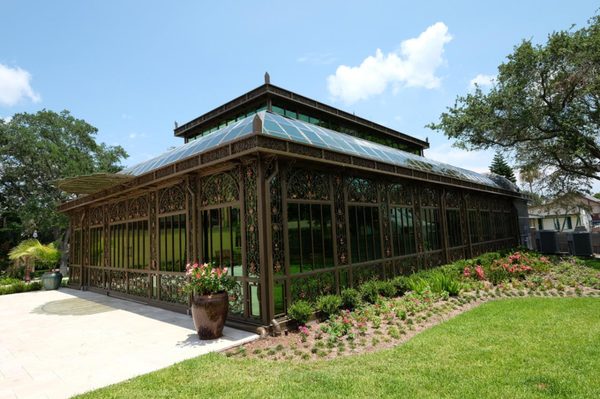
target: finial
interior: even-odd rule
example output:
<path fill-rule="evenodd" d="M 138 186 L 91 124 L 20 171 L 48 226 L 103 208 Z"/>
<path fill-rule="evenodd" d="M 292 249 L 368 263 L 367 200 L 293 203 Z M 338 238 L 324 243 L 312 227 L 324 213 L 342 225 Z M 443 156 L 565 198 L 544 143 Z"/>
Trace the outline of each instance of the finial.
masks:
<path fill-rule="evenodd" d="M 176 130 L 178 127 L 178 122 L 176 121 L 174 121 L 174 126 Z"/>
<path fill-rule="evenodd" d="M 265 72 L 264 79 L 265 84 L 270 84 L 270 76 L 268 72 Z"/>

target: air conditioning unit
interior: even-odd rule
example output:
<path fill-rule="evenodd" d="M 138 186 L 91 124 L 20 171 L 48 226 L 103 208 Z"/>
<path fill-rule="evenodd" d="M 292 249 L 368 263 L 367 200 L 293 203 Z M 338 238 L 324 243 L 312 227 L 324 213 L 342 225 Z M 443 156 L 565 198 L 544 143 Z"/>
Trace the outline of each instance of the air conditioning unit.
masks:
<path fill-rule="evenodd" d="M 540 252 L 544 254 L 556 254 L 560 252 L 560 247 L 558 239 L 558 233 L 554 230 L 542 230 L 537 233 L 536 241 L 538 241 L 539 245 L 538 247 Z"/>
<path fill-rule="evenodd" d="M 576 256 L 589 257 L 593 256 L 593 251 L 592 247 L 591 234 L 588 232 L 576 232 L 572 234 L 572 241 L 573 245 L 572 246 L 573 250 L 572 254 Z"/>

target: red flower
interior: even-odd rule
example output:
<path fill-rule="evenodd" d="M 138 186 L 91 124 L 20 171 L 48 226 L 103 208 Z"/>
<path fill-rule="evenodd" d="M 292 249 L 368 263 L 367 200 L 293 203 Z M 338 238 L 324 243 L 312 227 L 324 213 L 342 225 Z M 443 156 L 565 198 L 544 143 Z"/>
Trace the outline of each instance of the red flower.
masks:
<path fill-rule="evenodd" d="M 475 271 L 476 274 L 478 279 L 481 280 L 485 280 L 485 274 L 483 269 L 480 264 L 479 266 L 476 266 Z"/>
<path fill-rule="evenodd" d="M 471 275 L 471 271 L 469 267 L 467 265 L 464 269 L 463 274 L 466 277 L 470 277 Z"/>

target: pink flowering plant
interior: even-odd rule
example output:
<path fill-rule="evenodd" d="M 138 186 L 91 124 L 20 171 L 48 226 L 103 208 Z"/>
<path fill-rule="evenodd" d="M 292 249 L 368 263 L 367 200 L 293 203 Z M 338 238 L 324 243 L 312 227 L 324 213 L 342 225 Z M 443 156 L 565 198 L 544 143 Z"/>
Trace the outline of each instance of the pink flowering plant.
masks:
<path fill-rule="evenodd" d="M 193 293 L 197 295 L 209 295 L 231 290 L 235 287 L 236 284 L 234 280 L 228 273 L 228 267 L 217 267 L 212 264 L 208 263 L 201 264 L 196 262 L 196 263 L 186 265 L 186 278 L 187 276 L 186 292 Z"/>

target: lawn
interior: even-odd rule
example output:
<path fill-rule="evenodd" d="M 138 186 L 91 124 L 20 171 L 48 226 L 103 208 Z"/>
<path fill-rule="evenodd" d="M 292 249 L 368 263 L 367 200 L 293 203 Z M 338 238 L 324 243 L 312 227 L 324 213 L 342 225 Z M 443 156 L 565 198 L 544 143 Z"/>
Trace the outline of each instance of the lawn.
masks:
<path fill-rule="evenodd" d="M 600 367 L 600 300 L 595 298 L 524 298 L 489 302 L 420 334 L 405 344 L 392 349 L 359 356 L 350 356 L 330 361 L 296 362 L 227 358 L 220 354 L 213 354 L 182 362 L 171 367 L 119 384 L 82 395 L 86 398 L 208 397 L 249 398 L 284 397 L 298 398 L 349 397 L 392 397 L 525 398 L 550 397 L 589 398 L 600 397 L 599 371 Z"/>

